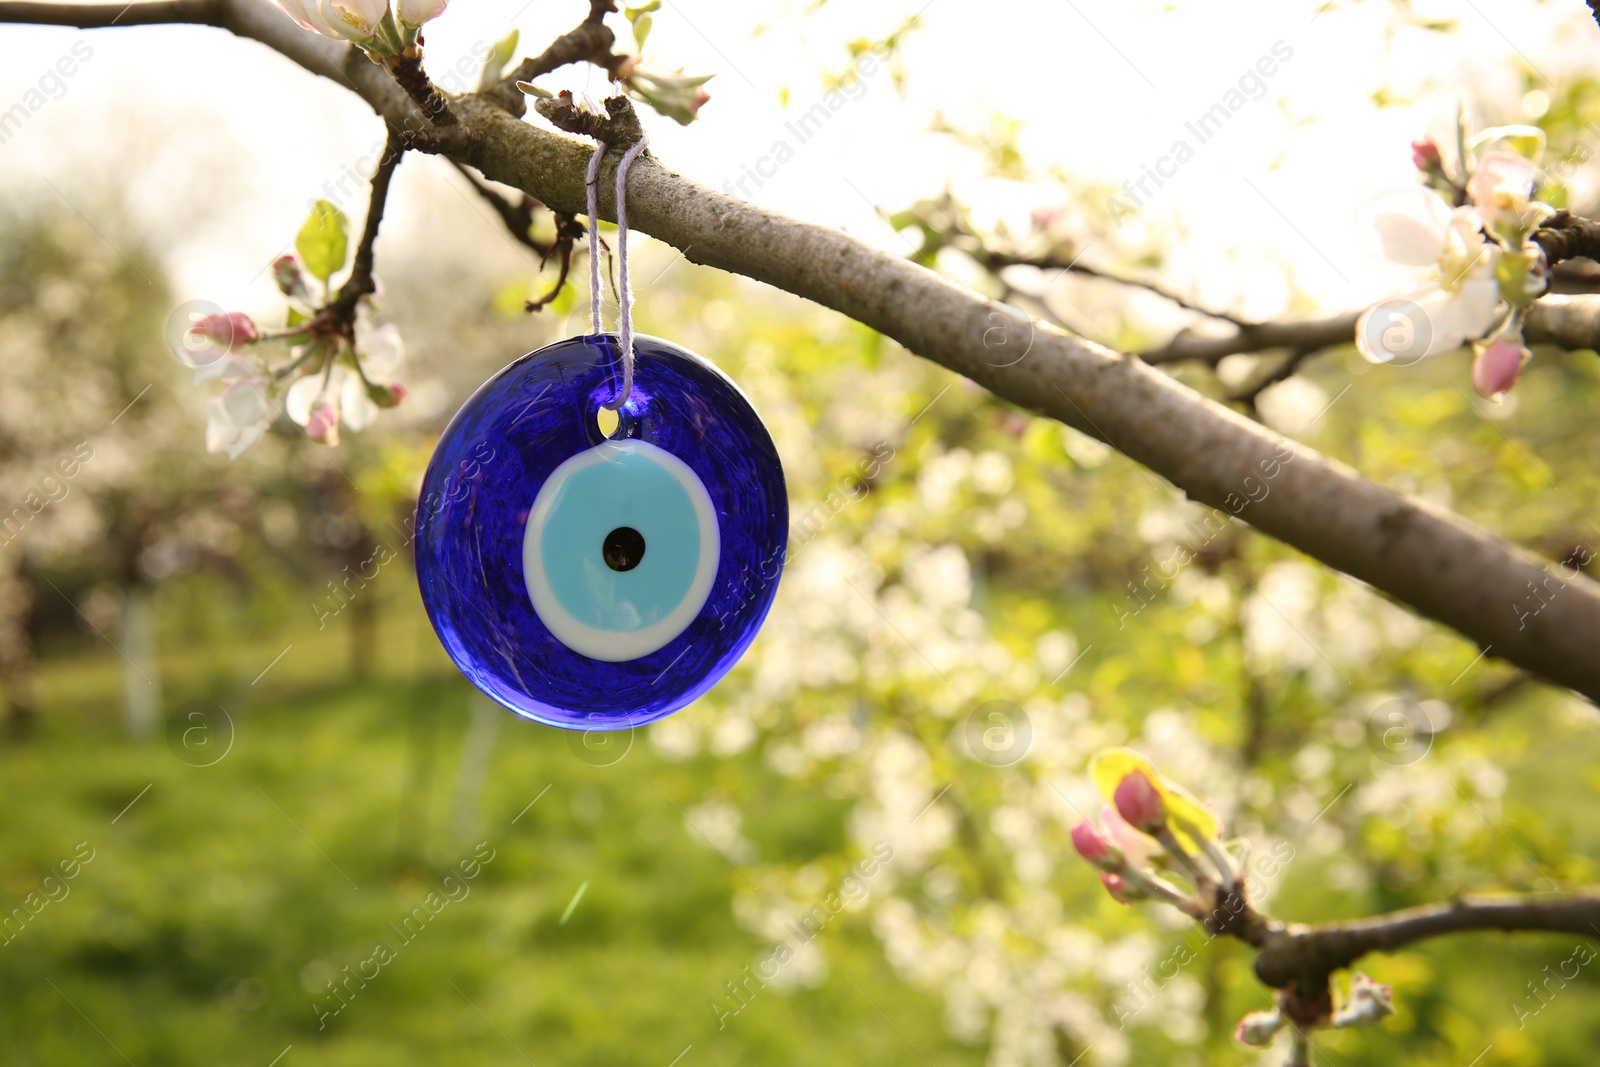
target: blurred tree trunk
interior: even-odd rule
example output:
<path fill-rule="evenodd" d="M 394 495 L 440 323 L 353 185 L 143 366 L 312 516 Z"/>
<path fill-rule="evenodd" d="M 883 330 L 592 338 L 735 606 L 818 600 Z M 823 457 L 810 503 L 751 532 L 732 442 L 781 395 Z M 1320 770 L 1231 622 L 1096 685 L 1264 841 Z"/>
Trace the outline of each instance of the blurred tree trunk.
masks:
<path fill-rule="evenodd" d="M 499 705 L 473 689 L 469 699 L 471 715 L 462 748 L 452 803 L 452 811 L 449 823 L 451 839 L 457 843 L 467 842 L 474 835 L 479 821 L 479 803 L 501 724 L 505 716 Z"/>
<path fill-rule="evenodd" d="M 355 679 L 364 681 L 373 677 L 377 640 L 377 591 L 373 583 L 378 577 L 375 556 L 376 547 L 364 523 L 360 535 L 347 552 L 348 564 L 345 569 L 347 588 L 351 588 L 350 619 L 349 627 L 351 672 Z M 353 584 L 347 577 L 354 575 Z"/>
<path fill-rule="evenodd" d="M 396 805 L 398 819 L 394 861 L 396 865 L 420 862 L 427 852 L 429 833 L 428 819 L 429 811 L 428 799 L 432 791 L 433 775 L 438 747 L 438 704 L 431 690 L 414 682 L 409 688 L 408 727 L 408 772 Z"/>
<path fill-rule="evenodd" d="M 33 633 L 35 590 L 32 580 L 26 573 L 20 551 L 6 552 L 0 564 L 0 682 L 4 685 L 5 703 L 4 735 L 14 738 L 25 737 L 36 728 L 35 686 L 37 666 Z"/>
<path fill-rule="evenodd" d="M 124 700 L 126 729 L 131 738 L 142 739 L 153 734 L 159 725 L 161 714 L 161 692 L 155 623 L 154 590 L 140 581 L 130 586 L 125 596 L 121 626 L 121 651 L 123 655 Z"/>
<path fill-rule="evenodd" d="M 377 616 L 375 596 L 371 591 L 365 591 L 351 605 L 350 632 L 351 671 L 357 680 L 368 680 L 373 676 L 376 644 Z"/>

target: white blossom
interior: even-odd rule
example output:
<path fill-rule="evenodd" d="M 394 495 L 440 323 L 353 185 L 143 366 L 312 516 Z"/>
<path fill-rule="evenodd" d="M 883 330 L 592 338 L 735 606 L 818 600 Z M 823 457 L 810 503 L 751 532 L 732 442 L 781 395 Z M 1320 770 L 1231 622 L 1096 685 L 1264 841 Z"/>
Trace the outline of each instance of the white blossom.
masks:
<path fill-rule="evenodd" d="M 244 377 L 233 381 L 220 395 L 207 400 L 205 409 L 207 417 L 206 444 L 208 453 L 226 451 L 231 459 L 236 459 L 260 440 L 273 419 L 273 410 L 263 391 L 268 381 L 265 377 Z"/>
<path fill-rule="evenodd" d="M 1368 206 L 1368 222 L 1377 235 L 1386 257 L 1402 265 L 1431 268 L 1426 279 L 1399 297 L 1413 308 L 1396 311 L 1391 300 L 1377 303 L 1361 315 L 1354 334 L 1359 352 L 1371 362 L 1387 363 L 1402 355 L 1418 359 L 1447 351 L 1486 334 L 1496 319 L 1501 299 L 1494 269 L 1501 249 L 1483 239 L 1480 213 L 1472 207 L 1451 208 L 1432 191 L 1419 186 L 1384 193 Z M 1374 322 L 1373 315 L 1382 313 L 1388 318 Z"/>

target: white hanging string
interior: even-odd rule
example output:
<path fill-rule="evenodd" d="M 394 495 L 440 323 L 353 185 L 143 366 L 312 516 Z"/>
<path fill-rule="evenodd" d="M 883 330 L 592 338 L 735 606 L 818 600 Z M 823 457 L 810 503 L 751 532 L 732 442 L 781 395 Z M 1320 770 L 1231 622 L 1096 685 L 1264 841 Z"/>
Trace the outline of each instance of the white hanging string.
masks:
<path fill-rule="evenodd" d="M 604 141 L 598 143 L 589 163 L 586 176 L 589 262 L 590 274 L 591 334 L 598 335 L 603 332 L 602 313 L 602 299 L 598 225 L 598 175 L 601 162 L 608 148 Z"/>
<path fill-rule="evenodd" d="M 634 364 L 632 315 L 633 297 L 631 288 L 627 247 L 626 182 L 631 166 L 647 145 L 647 137 L 642 135 L 620 159 L 616 172 L 615 199 L 618 231 L 617 254 L 619 265 L 618 291 L 619 307 L 619 340 L 623 370 L 623 381 L 618 396 L 603 406 L 613 410 L 620 409 L 631 394 Z M 589 163 L 586 178 L 590 262 L 591 332 L 597 335 L 602 332 L 602 300 L 598 224 L 598 179 L 601 160 L 610 146 L 604 141 L 598 143 Z"/>

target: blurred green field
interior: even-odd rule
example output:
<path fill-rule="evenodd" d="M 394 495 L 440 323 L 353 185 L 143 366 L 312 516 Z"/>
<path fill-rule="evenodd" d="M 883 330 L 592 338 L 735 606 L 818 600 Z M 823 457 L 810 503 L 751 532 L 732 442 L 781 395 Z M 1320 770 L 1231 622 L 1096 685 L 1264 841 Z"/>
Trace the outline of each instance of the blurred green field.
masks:
<path fill-rule="evenodd" d="M 641 735 L 615 764 L 615 750 L 580 759 L 564 735 L 495 709 L 474 719 L 472 690 L 449 667 L 421 616 L 410 573 L 397 568 L 382 596 L 379 682 L 339 681 L 350 665 L 343 626 L 292 625 L 246 635 L 239 623 L 250 611 L 203 579 L 170 586 L 162 616 L 172 624 L 162 664 L 169 679 L 208 679 L 208 691 L 168 694 L 175 709 L 206 696 L 226 709 L 236 730 L 231 749 L 210 767 L 180 761 L 167 737 L 134 744 L 121 736 L 121 660 L 92 636 L 49 657 L 42 688 L 43 733 L 30 744 L 0 750 L 0 837 L 5 903 L 17 906 L 82 841 L 94 858 L 0 952 L 0 1059 L 9 1064 L 99 1063 L 257 1065 L 432 1064 L 692 1064 L 979 1063 L 983 1055 L 944 1036 L 939 1001 L 896 980 L 869 932 L 845 919 L 824 931 L 833 968 L 825 985 L 791 994 L 762 990 L 722 1029 L 707 1002 L 771 947 L 735 924 L 729 905 L 739 872 L 687 829 L 683 816 L 716 766 L 664 764 Z M 801 859 L 839 844 L 842 805 L 812 792 L 775 790 L 762 816 L 764 853 Z M 381 939 L 398 951 L 321 1029 L 312 1003 L 337 1006 L 325 984 L 370 958 Z M 449 901 L 407 944 L 393 929 L 433 890 Z M 444 892 L 439 882 L 483 841 L 494 855 L 477 876 Z"/>

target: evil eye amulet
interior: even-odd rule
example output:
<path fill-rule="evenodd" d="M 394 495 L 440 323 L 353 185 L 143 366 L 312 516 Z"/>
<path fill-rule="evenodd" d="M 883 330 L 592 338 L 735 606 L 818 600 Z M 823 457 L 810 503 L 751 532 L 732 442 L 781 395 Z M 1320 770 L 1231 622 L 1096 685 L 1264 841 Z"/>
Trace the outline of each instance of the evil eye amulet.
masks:
<path fill-rule="evenodd" d="M 641 725 L 671 713 L 703 694 L 733 666 L 754 637 L 775 596 L 787 538 L 787 501 L 782 469 L 770 436 L 738 386 L 701 356 L 657 338 L 636 335 L 633 385 L 609 438 L 600 430 L 599 411 L 622 392 L 621 352 L 612 334 L 569 339 L 524 356 L 487 381 L 458 412 L 440 440 L 424 479 L 416 526 L 416 566 L 424 604 L 444 648 L 471 683 L 517 714 L 562 728 L 608 730 Z"/>

